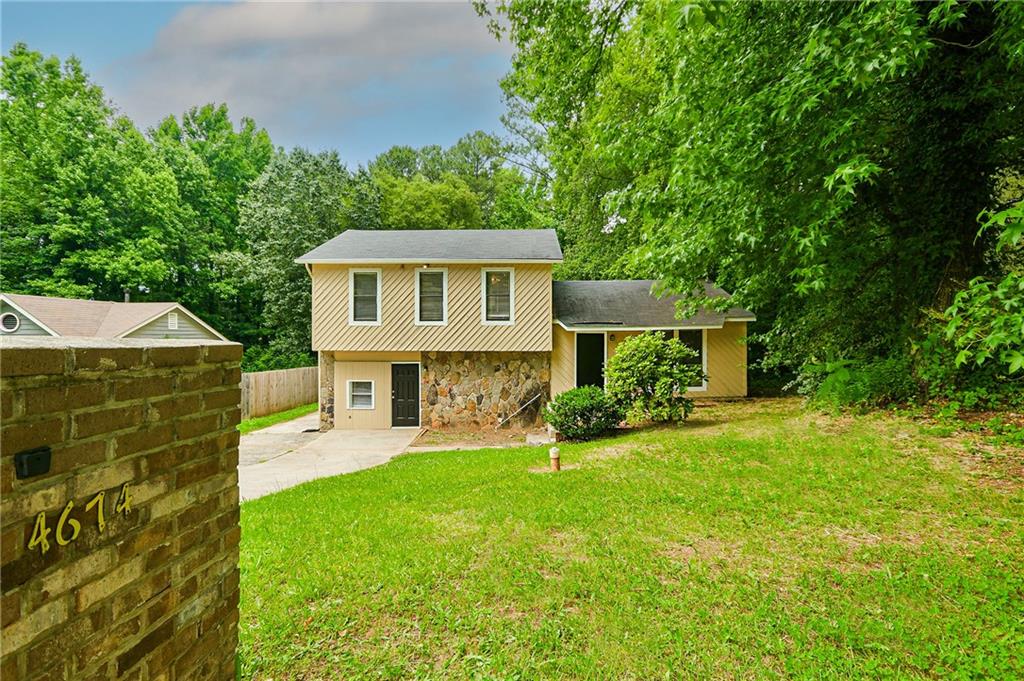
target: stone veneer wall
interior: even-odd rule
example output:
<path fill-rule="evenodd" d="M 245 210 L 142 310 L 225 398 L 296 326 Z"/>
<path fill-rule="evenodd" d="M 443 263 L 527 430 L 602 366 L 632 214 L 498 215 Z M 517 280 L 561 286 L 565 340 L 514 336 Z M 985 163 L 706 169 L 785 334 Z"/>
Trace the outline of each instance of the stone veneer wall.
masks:
<path fill-rule="evenodd" d="M 3 339 L 0 351 L 0 534 L 1 647 L 0 678 L 13 680 L 72 679 L 234 679 L 238 628 L 239 566 L 238 422 L 241 345 L 208 341 L 76 340 L 55 338 Z M 16 453 L 44 446 L 52 448 L 51 470 L 38 476 L 17 480 L 14 461 Z M 131 496 L 128 508 L 120 507 L 123 491 Z"/>
<path fill-rule="evenodd" d="M 524 352 L 426 352 L 422 354 L 421 393 L 421 425 L 437 429 L 449 427 L 476 428 L 495 425 L 513 413 L 537 393 L 542 395 L 510 423 L 522 426 L 536 426 L 542 424 L 541 413 L 550 395 L 550 352 Z"/>
<path fill-rule="evenodd" d="M 319 382 L 319 400 L 320 431 L 326 431 L 332 429 L 335 423 L 334 414 L 334 370 L 335 360 L 332 352 L 318 352 Z"/>

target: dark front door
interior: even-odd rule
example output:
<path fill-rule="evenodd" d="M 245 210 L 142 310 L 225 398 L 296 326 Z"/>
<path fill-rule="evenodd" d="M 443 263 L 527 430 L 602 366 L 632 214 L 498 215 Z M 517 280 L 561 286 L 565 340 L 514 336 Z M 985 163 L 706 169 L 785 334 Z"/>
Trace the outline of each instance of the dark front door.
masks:
<path fill-rule="evenodd" d="M 591 385 L 604 388 L 604 333 L 576 333 L 576 387 Z"/>
<path fill-rule="evenodd" d="M 419 364 L 392 364 L 392 426 L 419 426 Z"/>

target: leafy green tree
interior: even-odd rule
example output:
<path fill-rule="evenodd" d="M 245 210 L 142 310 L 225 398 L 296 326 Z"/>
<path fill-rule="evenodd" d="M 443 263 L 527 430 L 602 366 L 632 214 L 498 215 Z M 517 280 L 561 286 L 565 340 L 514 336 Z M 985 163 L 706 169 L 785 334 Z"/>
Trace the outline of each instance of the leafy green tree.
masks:
<path fill-rule="evenodd" d="M 311 346 L 311 287 L 308 273 L 293 261 L 301 255 L 352 226 L 347 198 L 350 188 L 350 176 L 335 152 L 312 153 L 298 148 L 289 152 L 276 154 L 240 202 L 240 233 L 247 239 L 251 255 L 247 276 L 261 283 L 263 302 L 262 323 L 271 349 L 283 353 L 309 353 Z"/>
<path fill-rule="evenodd" d="M 117 117 L 104 100 L 101 89 L 90 82 L 76 59 L 47 58 L 19 43 L 3 58 L 0 85 L 4 96 L 0 102 L 0 158 L 4 171 L 0 183 L 0 217 L 4 230 L 3 268 L 0 284 L 4 290 L 31 293 L 119 299 L 127 292 L 144 296 L 172 289 L 174 265 L 170 251 L 174 236 L 183 233 L 185 218 L 173 173 L 126 117 Z"/>
<path fill-rule="evenodd" d="M 397 229 L 474 229 L 482 227 L 482 217 L 478 198 L 471 190 L 464 180 L 454 175 L 446 175 L 440 182 L 432 182 L 422 175 L 416 175 L 409 179 L 382 175 L 377 178 L 381 191 L 381 221 L 386 228 Z"/>
<path fill-rule="evenodd" d="M 545 132 L 544 150 L 555 173 L 554 198 L 570 255 L 565 264 L 590 275 L 580 256 L 607 272 L 658 277 L 673 291 L 688 293 L 707 277 L 734 291 L 741 301 L 774 321 L 762 336 L 769 364 L 809 365 L 839 358 L 868 359 L 906 352 L 925 308 L 943 309 L 969 278 L 998 274 L 992 233 L 977 234 L 976 216 L 1021 199 L 998 191 L 1005 178 L 1022 176 L 1024 115 L 1024 6 L 1019 3 L 671 3 L 638 1 L 541 3 L 513 0 L 497 5 L 517 53 L 503 87 Z M 614 258 L 616 249 L 629 249 L 629 259 Z"/>
<path fill-rule="evenodd" d="M 248 244 L 238 236 L 238 200 L 270 160 L 273 150 L 268 134 L 244 117 L 236 130 L 229 117 L 226 105 L 193 107 L 183 115 L 180 122 L 173 116 L 166 117 L 150 134 L 154 146 L 175 175 L 189 228 L 177 238 L 174 250 L 176 267 L 174 293 L 176 299 L 200 313 L 222 333 L 247 345 L 262 342 L 259 321 L 262 305 L 262 282 L 237 276 L 237 264 L 248 256 Z"/>

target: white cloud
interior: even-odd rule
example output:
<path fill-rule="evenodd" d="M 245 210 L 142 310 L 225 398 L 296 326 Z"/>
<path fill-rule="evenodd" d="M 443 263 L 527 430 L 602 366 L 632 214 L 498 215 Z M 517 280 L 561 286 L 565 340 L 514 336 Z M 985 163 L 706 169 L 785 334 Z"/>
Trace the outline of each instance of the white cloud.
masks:
<path fill-rule="evenodd" d="M 182 10 L 157 35 L 149 51 L 118 63 L 101 77 L 114 101 L 141 126 L 150 126 L 166 115 L 208 102 L 227 102 L 234 116 L 250 115 L 280 143 L 305 143 L 352 123 L 383 115 L 394 117 L 396 109 L 435 100 L 470 105 L 484 90 L 493 98 L 497 92 L 495 64 L 506 65 L 510 47 L 495 40 L 468 3 L 271 3 L 247 2 L 224 5 L 192 5 Z"/>

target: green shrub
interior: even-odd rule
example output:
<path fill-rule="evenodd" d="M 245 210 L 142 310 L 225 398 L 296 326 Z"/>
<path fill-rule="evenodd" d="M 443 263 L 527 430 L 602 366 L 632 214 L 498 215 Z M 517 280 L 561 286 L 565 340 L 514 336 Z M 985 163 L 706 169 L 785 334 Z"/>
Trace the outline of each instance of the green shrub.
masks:
<path fill-rule="evenodd" d="M 814 386 L 809 394 L 814 403 L 833 407 L 852 406 L 881 406 L 912 401 L 920 391 L 914 377 L 910 359 L 907 355 L 863 361 L 841 360 L 805 367 L 805 373 L 818 379 L 807 383 L 808 387 Z"/>
<path fill-rule="evenodd" d="M 592 386 L 585 386 L 567 391 L 558 395 L 548 404 L 544 414 L 545 421 L 570 440 L 588 440 L 612 429 L 621 421 L 621 413 L 609 397 L 602 389 Z"/>
<path fill-rule="evenodd" d="M 614 355 L 608 361 L 606 371 L 606 389 L 612 400 L 632 423 L 648 421 L 662 422 L 684 420 L 693 409 L 693 401 L 687 397 L 687 387 L 698 383 L 704 378 L 701 367 L 695 363 L 697 353 L 678 340 L 665 338 L 660 332 L 647 332 L 619 342 Z"/>
<path fill-rule="evenodd" d="M 946 402 L 954 407 L 951 411 L 1024 407 L 1024 392 L 1021 388 L 1021 379 L 1010 375 L 1006 371 L 1007 365 L 995 361 L 958 363 L 956 359 L 961 350 L 945 333 L 946 317 L 936 315 L 923 330 L 921 339 L 914 345 L 912 352 L 915 374 L 923 385 L 926 399 Z"/>

